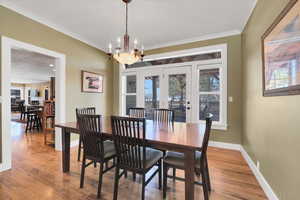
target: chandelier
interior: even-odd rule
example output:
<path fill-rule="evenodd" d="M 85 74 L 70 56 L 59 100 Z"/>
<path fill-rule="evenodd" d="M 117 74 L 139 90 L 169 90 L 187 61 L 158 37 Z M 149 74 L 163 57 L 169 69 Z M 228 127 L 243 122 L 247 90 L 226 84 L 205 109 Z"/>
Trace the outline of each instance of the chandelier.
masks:
<path fill-rule="evenodd" d="M 113 51 L 113 47 L 112 43 L 109 44 L 108 51 L 108 55 L 109 55 L 111 59 L 112 57 L 120 63 L 125 65 L 126 64 L 130 65 L 135 63 L 139 61 L 143 61 L 144 53 L 144 48 L 143 44 L 140 51 L 138 47 L 138 42 L 136 38 L 133 43 L 133 46 L 130 47 L 130 38 L 128 34 L 128 4 L 132 1 L 130 0 L 122 0 L 126 5 L 126 31 L 123 40 L 123 49 L 121 46 L 121 38 L 118 38 L 116 47 L 115 47 Z"/>

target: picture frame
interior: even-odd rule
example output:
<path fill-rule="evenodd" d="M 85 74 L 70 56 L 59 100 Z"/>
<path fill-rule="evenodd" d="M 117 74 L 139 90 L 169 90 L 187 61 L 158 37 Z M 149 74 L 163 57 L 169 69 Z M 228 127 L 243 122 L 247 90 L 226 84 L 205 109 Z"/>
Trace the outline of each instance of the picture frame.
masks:
<path fill-rule="evenodd" d="M 262 44 L 263 82 L 263 96 L 267 97 L 272 96 L 300 95 L 300 0 L 291 0 L 288 4 L 263 35 L 261 40 Z"/>
<path fill-rule="evenodd" d="M 103 90 L 104 76 L 101 74 L 96 73 L 87 71 L 81 71 L 81 88 L 83 93 L 103 93 Z"/>

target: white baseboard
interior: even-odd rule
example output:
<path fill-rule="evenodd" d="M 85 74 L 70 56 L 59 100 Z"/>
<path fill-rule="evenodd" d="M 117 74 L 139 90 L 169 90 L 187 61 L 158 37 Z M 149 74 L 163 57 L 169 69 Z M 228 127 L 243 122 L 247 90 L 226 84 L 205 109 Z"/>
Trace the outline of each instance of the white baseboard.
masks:
<path fill-rule="evenodd" d="M 279 199 L 271 187 L 266 180 L 262 174 L 258 169 L 255 164 L 246 151 L 242 146 L 241 148 L 241 152 L 248 165 L 252 171 L 260 185 L 265 193 L 269 200 L 279 200 Z"/>
<path fill-rule="evenodd" d="M 211 141 L 209 142 L 209 146 L 214 147 L 226 149 L 235 150 L 240 151 L 243 157 L 246 161 L 248 165 L 252 171 L 257 180 L 265 193 L 269 200 L 279 200 L 279 199 L 260 171 L 258 169 L 255 164 L 246 151 L 243 147 L 242 145 L 238 144 L 225 143 L 221 142 Z"/>
<path fill-rule="evenodd" d="M 8 166 L 4 164 L 0 164 L 0 172 L 6 171 L 12 168 L 10 167 L 12 166 Z"/>
<path fill-rule="evenodd" d="M 209 141 L 209 146 L 214 147 L 226 149 L 241 151 L 242 146 L 239 144 L 226 143 L 213 141 Z"/>

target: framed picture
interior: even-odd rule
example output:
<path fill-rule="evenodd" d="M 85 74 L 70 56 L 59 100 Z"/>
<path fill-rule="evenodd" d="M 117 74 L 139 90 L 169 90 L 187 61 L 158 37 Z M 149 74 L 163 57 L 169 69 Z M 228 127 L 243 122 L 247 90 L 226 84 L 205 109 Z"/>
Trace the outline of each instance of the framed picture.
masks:
<path fill-rule="evenodd" d="M 262 37 L 263 67 L 263 96 L 275 96 L 296 95 L 300 94 L 300 0 L 291 0 L 283 11 Z"/>
<path fill-rule="evenodd" d="M 91 72 L 83 71 L 82 72 L 82 92 L 91 93 L 103 93 L 103 79 L 104 79 L 103 75 Z"/>

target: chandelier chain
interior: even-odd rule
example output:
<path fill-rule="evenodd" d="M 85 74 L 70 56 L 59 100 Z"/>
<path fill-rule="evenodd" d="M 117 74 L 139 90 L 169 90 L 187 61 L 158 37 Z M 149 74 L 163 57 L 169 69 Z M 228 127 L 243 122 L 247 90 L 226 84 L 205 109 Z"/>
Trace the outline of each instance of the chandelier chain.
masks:
<path fill-rule="evenodd" d="M 128 3 L 126 3 L 126 36 L 128 33 Z"/>

